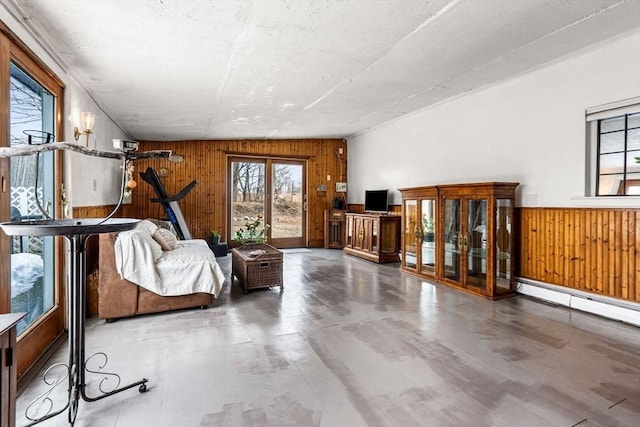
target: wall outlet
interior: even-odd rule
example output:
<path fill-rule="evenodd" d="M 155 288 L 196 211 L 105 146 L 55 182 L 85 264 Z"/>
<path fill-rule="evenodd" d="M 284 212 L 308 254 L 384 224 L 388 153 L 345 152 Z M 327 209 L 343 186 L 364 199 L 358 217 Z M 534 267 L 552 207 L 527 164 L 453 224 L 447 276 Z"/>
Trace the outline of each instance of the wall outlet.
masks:
<path fill-rule="evenodd" d="M 344 148 L 340 147 L 338 149 L 338 154 L 342 155 L 343 153 L 343 149 Z"/>

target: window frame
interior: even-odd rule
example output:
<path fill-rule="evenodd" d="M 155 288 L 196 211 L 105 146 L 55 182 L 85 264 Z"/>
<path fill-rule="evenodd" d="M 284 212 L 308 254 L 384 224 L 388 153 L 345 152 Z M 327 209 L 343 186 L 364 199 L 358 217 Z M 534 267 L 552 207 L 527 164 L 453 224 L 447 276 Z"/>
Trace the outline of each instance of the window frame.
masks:
<path fill-rule="evenodd" d="M 637 179 L 633 177 L 628 178 L 628 164 L 626 160 L 630 152 L 628 148 L 628 116 L 635 114 L 640 113 L 640 96 L 595 107 L 591 107 L 586 110 L 586 129 L 587 153 L 585 161 L 586 165 L 585 196 L 600 199 L 627 199 L 631 197 L 638 197 L 638 195 L 630 194 L 599 194 L 600 174 L 601 146 L 601 121 L 620 117 L 624 117 L 624 128 L 620 130 L 624 133 L 624 148 L 621 152 L 625 159 L 625 163 L 621 174 L 623 177 L 622 184 L 629 180 L 633 181 Z M 627 188 L 626 184 L 622 187 L 618 185 L 619 188 Z M 636 126 L 631 129 L 637 129 Z"/>
<path fill-rule="evenodd" d="M 64 141 L 63 117 L 65 97 L 65 85 L 37 55 L 22 42 L 1 20 L 0 22 L 0 97 L 3 101 L 0 116 L 0 146 L 9 146 L 9 111 L 10 63 L 14 64 L 36 81 L 55 97 L 55 122 L 54 126 L 57 140 Z M 61 338 L 65 336 L 65 309 L 66 305 L 65 278 L 65 261 L 64 238 L 58 237 L 54 246 L 54 253 L 56 266 L 55 277 L 56 285 L 54 307 L 28 328 L 17 339 L 17 369 L 18 385 L 20 389 L 23 378 L 28 378 L 27 372 L 31 370 L 35 371 L 40 367 L 39 362 L 45 360 L 42 356 Z M 0 312 L 11 312 L 10 288 L 4 284 L 11 284 L 9 256 L 0 257 L 0 268 L 4 273 L 0 287 Z M 64 169 L 64 157 L 57 151 L 54 155 L 54 176 L 55 182 L 53 200 L 59 200 Z M 0 197 L 0 221 L 10 221 L 10 198 L 8 192 L 5 197 Z M 0 247 L 2 253 L 9 254 L 11 239 L 3 233 L 0 233 Z M 10 177 L 9 162 L 7 158 L 0 162 L 0 176 Z M 60 203 L 54 203 L 54 216 L 60 217 Z"/>

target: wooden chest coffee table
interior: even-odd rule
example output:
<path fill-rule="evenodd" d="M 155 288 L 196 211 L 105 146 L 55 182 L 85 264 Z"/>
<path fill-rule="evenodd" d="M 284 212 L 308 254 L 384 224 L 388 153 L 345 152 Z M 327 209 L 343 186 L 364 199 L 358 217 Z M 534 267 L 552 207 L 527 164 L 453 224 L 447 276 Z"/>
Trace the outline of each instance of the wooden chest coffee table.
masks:
<path fill-rule="evenodd" d="M 259 243 L 250 243 L 231 250 L 232 256 L 232 267 L 231 282 L 233 283 L 234 276 L 238 278 L 245 294 L 251 289 L 279 286 L 283 291 L 283 253 L 270 245 Z"/>

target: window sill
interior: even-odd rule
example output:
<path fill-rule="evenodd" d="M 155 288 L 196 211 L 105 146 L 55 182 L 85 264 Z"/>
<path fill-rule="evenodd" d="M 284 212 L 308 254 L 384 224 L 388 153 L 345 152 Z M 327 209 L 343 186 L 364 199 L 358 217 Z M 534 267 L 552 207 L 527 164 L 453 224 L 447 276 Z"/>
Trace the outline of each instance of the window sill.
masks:
<path fill-rule="evenodd" d="M 572 201 L 575 206 L 583 207 L 606 208 L 640 208 L 640 196 L 612 196 L 592 197 L 576 196 L 571 198 Z"/>

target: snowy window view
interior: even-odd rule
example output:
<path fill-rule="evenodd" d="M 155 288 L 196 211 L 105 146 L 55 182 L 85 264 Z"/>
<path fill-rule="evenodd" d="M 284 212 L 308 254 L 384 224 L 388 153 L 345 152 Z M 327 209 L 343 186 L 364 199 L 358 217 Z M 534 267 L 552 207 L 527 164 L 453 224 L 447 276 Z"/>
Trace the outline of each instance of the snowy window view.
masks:
<path fill-rule="evenodd" d="M 17 326 L 18 335 L 25 330 L 53 306 L 55 298 L 54 291 L 54 258 L 53 237 L 45 237 L 17 236 L 12 239 L 11 252 L 11 311 L 28 313 Z M 31 140 L 32 145 L 41 142 L 39 136 L 46 132 L 53 133 L 54 113 L 54 98 L 40 85 L 19 68 L 12 63 L 10 83 L 10 146 L 29 145 L 29 134 L 37 136 Z M 47 153 L 36 157 L 32 156 L 16 157 L 10 159 L 11 169 L 11 221 L 43 219 L 43 210 L 53 214 L 53 153 Z"/>

